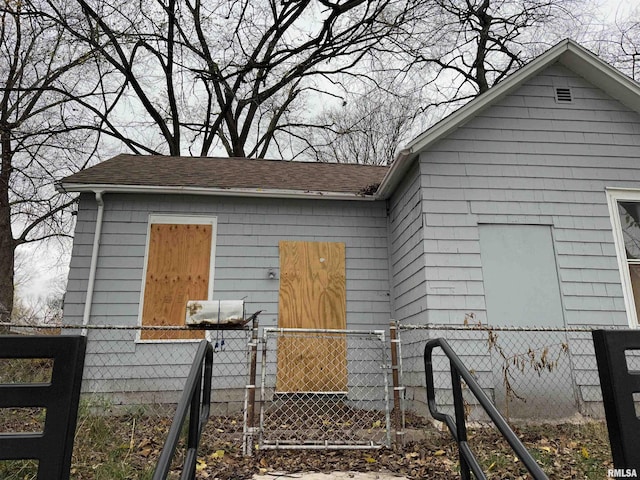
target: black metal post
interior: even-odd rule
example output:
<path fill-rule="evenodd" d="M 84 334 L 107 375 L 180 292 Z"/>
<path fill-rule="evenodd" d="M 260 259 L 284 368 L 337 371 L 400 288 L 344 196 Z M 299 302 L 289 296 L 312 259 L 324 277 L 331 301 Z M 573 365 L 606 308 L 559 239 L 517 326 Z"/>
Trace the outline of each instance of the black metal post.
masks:
<path fill-rule="evenodd" d="M 613 461 L 616 469 L 640 471 L 640 420 L 636 414 L 634 393 L 640 392 L 640 372 L 629 368 L 627 357 L 640 363 L 640 359 L 637 355 L 640 351 L 640 330 L 597 330 L 592 332 L 608 431 Z"/>

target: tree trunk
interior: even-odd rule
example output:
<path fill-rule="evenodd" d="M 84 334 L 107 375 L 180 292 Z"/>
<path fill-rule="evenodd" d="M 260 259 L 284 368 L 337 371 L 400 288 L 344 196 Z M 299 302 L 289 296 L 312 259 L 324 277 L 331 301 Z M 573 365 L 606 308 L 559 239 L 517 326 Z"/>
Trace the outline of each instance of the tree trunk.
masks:
<path fill-rule="evenodd" d="M 14 297 L 14 265 L 15 243 L 13 238 L 11 222 L 11 214 L 9 200 L 9 190 L 12 167 L 12 155 L 9 129 L 0 127 L 1 162 L 0 173 L 0 322 L 6 322 L 10 320 Z M 0 334 L 8 333 L 9 328 L 0 324 Z"/>

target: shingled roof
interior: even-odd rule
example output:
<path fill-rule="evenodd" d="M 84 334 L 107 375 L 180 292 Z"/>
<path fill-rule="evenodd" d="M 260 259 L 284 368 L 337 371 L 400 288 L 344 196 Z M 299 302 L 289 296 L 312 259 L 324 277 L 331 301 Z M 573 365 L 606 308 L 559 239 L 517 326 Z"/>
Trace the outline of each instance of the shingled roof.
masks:
<path fill-rule="evenodd" d="M 310 193 L 332 193 L 361 196 L 373 194 L 390 168 L 386 167 L 350 164 L 322 163 L 238 158 L 192 157 L 145 156 L 122 154 L 63 179 L 60 186 L 68 191 L 86 191 L 103 187 L 107 191 L 130 191 L 160 189 L 200 193 L 213 193 L 226 190 L 250 193 L 259 191 Z"/>

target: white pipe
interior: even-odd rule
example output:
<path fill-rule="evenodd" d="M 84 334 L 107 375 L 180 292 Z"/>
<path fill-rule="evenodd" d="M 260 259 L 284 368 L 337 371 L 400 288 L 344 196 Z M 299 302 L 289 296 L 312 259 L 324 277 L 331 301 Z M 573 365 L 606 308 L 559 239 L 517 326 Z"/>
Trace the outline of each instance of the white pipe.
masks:
<path fill-rule="evenodd" d="M 89 323 L 92 305 L 96 272 L 103 219 L 104 203 L 102 196 L 103 191 L 98 189 L 95 193 L 96 202 L 98 207 L 96 221 L 90 267 L 86 298 L 84 308 L 82 325 L 86 327 Z M 87 334 L 87 329 L 83 327 L 81 335 L 86 336 Z"/>

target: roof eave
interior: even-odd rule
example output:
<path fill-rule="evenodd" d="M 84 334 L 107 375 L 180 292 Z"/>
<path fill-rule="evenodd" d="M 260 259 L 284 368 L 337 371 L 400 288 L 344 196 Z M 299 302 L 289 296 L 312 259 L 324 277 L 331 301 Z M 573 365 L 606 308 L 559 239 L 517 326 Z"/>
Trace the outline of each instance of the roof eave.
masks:
<path fill-rule="evenodd" d="M 387 199 L 392 193 L 396 186 L 406 173 L 410 167 L 413 159 L 415 156 L 410 149 L 402 149 L 397 155 L 389 171 L 386 173 L 375 194 L 379 199 Z"/>
<path fill-rule="evenodd" d="M 587 50 L 575 43 L 571 42 L 567 51 L 562 53 L 559 59 L 561 63 L 599 88 L 609 95 L 640 114 L 640 84 L 605 62 Z"/>
<path fill-rule="evenodd" d="M 122 193 L 167 194 L 182 194 L 193 195 L 251 197 L 271 198 L 316 199 L 339 200 L 352 200 L 367 201 L 378 200 L 377 196 L 342 192 L 266 189 L 256 188 L 222 188 L 179 186 L 154 186 L 132 185 L 106 184 L 96 183 L 92 184 L 65 182 L 61 182 L 56 188 L 61 191 L 83 193 L 83 192 Z"/>

